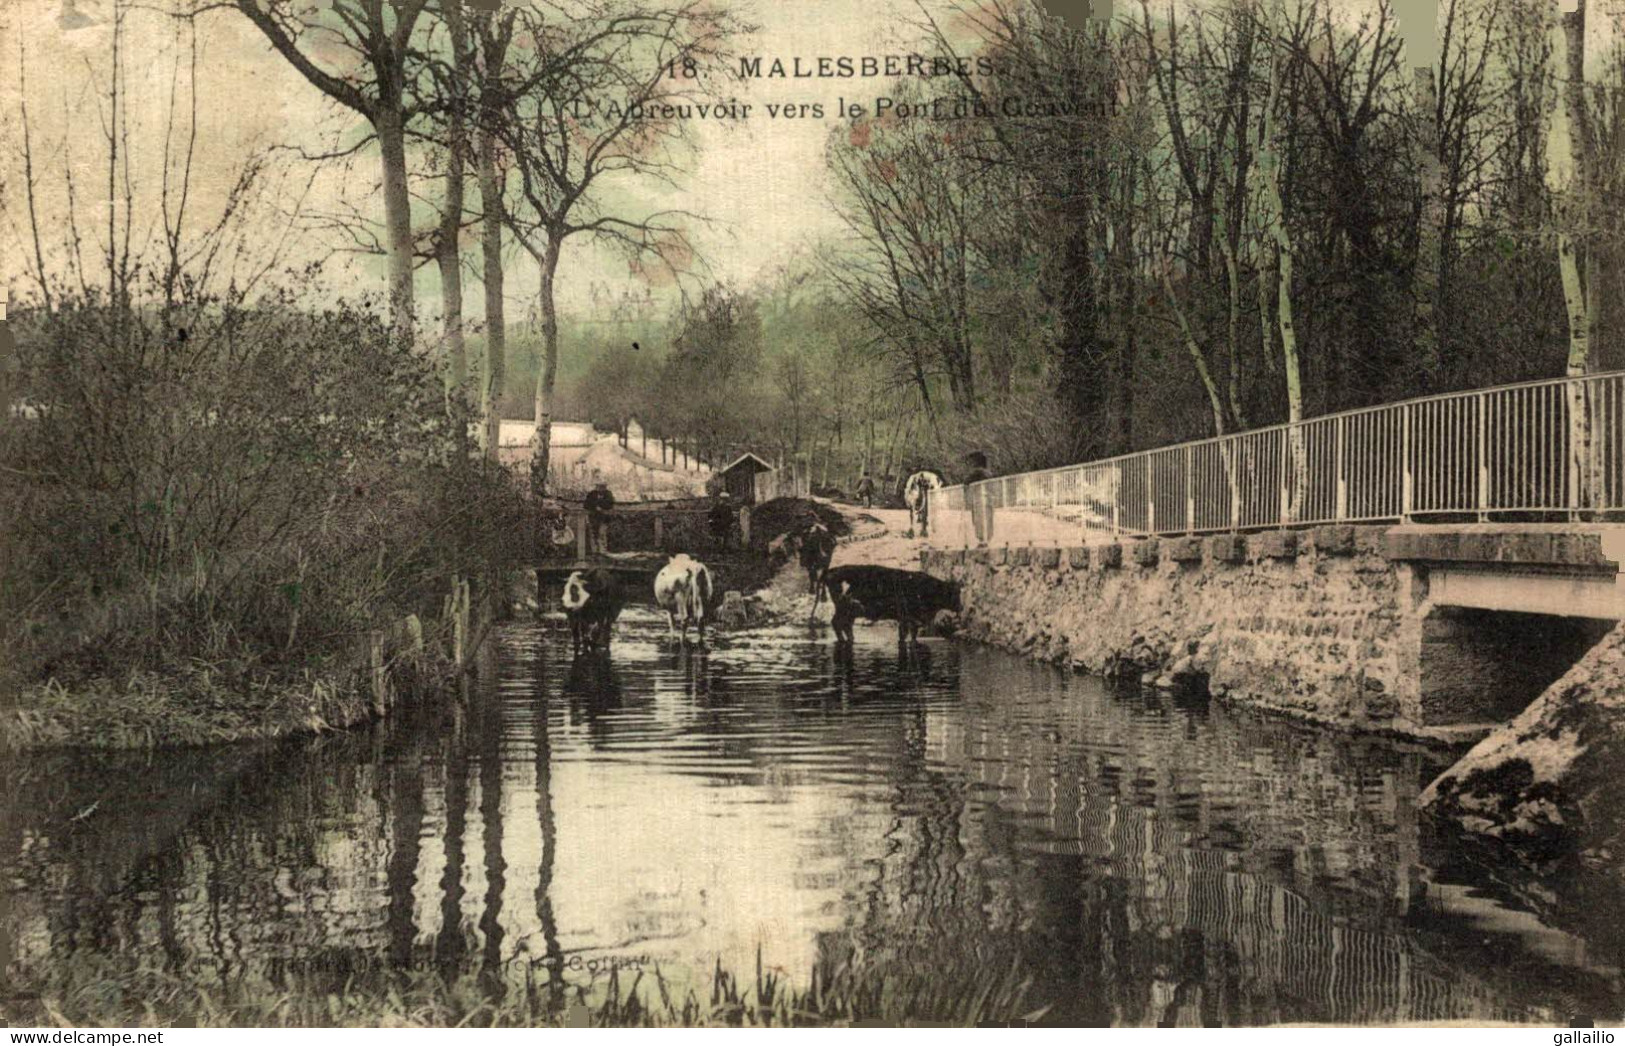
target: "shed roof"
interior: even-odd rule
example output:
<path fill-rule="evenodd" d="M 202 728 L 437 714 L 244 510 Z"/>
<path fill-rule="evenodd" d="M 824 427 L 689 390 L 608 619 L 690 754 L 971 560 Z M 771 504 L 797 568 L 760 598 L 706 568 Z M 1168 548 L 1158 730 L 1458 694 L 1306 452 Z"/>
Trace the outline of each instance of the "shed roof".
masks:
<path fill-rule="evenodd" d="M 746 452 L 719 471 L 723 473 L 728 473 L 747 461 L 754 461 L 757 467 L 751 471 L 757 472 L 773 470 L 774 466 L 760 457 L 750 452 Z"/>

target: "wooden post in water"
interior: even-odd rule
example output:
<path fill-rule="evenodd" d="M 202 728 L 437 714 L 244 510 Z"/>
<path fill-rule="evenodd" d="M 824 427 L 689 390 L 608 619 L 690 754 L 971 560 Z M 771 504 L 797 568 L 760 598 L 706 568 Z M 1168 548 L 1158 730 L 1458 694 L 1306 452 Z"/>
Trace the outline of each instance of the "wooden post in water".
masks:
<path fill-rule="evenodd" d="M 369 633 L 369 648 L 372 688 L 373 688 L 373 711 L 376 716 L 381 717 L 386 714 L 388 707 L 388 683 L 384 660 L 384 645 L 382 631 L 374 630 Z"/>
<path fill-rule="evenodd" d="M 453 657 L 456 668 L 460 671 L 464 666 L 466 658 L 469 627 L 470 596 L 468 582 L 458 576 L 453 582 L 452 614 L 453 620 Z"/>

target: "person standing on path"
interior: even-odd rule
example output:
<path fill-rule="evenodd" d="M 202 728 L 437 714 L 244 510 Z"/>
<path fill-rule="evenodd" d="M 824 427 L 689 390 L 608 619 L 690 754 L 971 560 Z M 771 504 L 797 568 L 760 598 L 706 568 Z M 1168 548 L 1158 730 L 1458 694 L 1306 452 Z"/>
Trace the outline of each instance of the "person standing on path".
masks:
<path fill-rule="evenodd" d="M 587 515 L 588 538 L 587 543 L 588 554 L 607 553 L 607 532 L 609 517 L 615 506 L 615 498 L 601 478 L 585 498 L 584 505 Z"/>
<path fill-rule="evenodd" d="M 729 548 L 729 542 L 736 520 L 736 511 L 728 491 L 722 490 L 718 494 L 708 514 L 709 527 L 718 548 Z"/>
<path fill-rule="evenodd" d="M 989 492 L 981 483 L 989 478 L 986 455 L 980 451 L 973 451 L 966 455 L 968 468 L 962 481 L 965 487 L 978 547 L 986 546 L 992 537 L 993 521 L 992 507 L 989 501 Z"/>
<path fill-rule="evenodd" d="M 855 491 L 866 509 L 871 508 L 875 486 L 872 478 L 866 471 L 862 474 Z"/>

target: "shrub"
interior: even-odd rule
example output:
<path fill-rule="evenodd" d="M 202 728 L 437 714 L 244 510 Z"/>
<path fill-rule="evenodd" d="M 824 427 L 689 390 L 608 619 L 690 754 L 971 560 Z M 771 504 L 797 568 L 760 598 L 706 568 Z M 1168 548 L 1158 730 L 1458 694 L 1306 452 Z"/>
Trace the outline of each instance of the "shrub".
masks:
<path fill-rule="evenodd" d="M 522 498 L 503 472 L 470 456 L 470 407 L 447 393 L 432 361 L 394 339 L 376 312 L 352 305 L 310 309 L 290 290 L 252 302 L 194 294 L 166 309 L 144 309 L 88 294 L 14 312 L 17 404 L 0 419 L 0 473 L 7 488 L 0 548 L 0 639 L 11 652 L 12 684 L 52 677 L 66 681 L 140 669 L 162 670 L 204 661 L 243 676 L 291 675 L 355 646 L 357 635 L 411 613 L 432 616 L 457 575 L 498 580 L 515 560 L 524 531 Z"/>

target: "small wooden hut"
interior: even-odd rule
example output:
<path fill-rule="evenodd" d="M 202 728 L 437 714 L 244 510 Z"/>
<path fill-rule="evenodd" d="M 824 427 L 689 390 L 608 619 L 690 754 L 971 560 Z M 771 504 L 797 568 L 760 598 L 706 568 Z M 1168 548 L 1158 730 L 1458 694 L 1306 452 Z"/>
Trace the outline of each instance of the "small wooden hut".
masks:
<path fill-rule="evenodd" d="M 772 465 L 753 453 L 746 452 L 722 469 L 719 474 L 724 488 L 738 504 L 755 504 L 755 476 L 760 473 L 772 470 Z"/>

